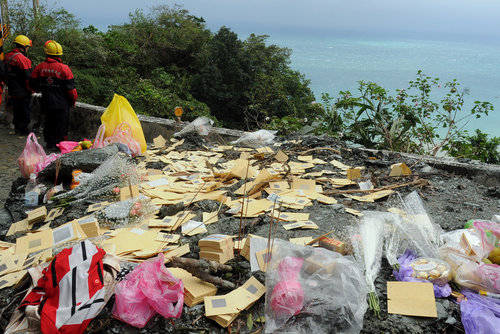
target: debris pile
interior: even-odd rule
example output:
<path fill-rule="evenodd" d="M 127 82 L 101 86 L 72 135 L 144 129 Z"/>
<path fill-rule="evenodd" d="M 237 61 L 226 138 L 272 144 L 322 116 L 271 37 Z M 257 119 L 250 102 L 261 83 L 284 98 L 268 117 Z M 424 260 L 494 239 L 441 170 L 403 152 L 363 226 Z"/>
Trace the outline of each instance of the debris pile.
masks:
<path fill-rule="evenodd" d="M 487 295 L 500 294 L 494 279 L 498 265 L 483 263 L 488 256 L 495 261 L 500 229 L 494 221 L 480 221 L 495 214 L 496 205 L 484 206 L 482 217 L 473 215 L 480 212 L 464 211 L 468 218 L 479 218 L 459 232 L 465 221 L 457 217 L 440 219 L 455 220 L 452 225 L 438 224 L 431 217 L 448 209 L 431 205 L 431 215 L 420 199 L 447 186 L 439 182 L 455 176 L 421 171 L 425 166 L 418 161 L 391 161 L 381 152 L 368 157 L 337 142 L 307 138 L 275 142 L 269 135 L 248 147 L 233 146 L 158 137 L 141 157 L 131 158 L 122 153 L 113 154 L 71 190 L 51 196 L 48 202 L 27 212 L 21 192 L 6 203 L 17 221 L 8 227 L 1 243 L 0 288 L 36 286 L 33 273 L 51 268 L 63 249 L 77 251 L 85 244 L 120 261 L 122 274 L 115 276 L 114 303 L 102 304 L 86 325 L 88 332 L 100 332 L 104 328 L 126 326 L 117 319 L 150 332 L 201 331 L 212 332 L 228 326 L 230 332 L 364 332 L 397 330 L 413 326 L 410 332 L 461 327 L 458 302 L 466 295 L 456 284 L 448 285 L 448 279 Z M 400 315 L 439 318 L 431 323 L 417 319 L 406 325 Z M 8 303 L 21 305 L 23 295 L 11 295 Z M 39 181 L 53 186 L 51 175 L 41 173 Z M 9 323 L 12 312 L 5 309 L 2 325 Z M 62 179 L 66 190 L 72 180 Z M 66 158 L 86 152 L 66 153 Z M 169 320 L 155 317 L 156 312 Z M 151 274 L 139 273 L 147 268 Z M 375 312 L 366 312 L 368 305 Z"/>

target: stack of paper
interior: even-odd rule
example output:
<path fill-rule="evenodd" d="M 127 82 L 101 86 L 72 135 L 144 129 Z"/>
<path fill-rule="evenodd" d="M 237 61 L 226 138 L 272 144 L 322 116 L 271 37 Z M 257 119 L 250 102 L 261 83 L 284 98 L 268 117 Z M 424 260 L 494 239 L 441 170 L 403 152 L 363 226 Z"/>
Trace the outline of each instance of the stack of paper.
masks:
<path fill-rule="evenodd" d="M 187 306 L 191 307 L 200 303 L 203 302 L 204 298 L 209 296 L 213 296 L 217 293 L 217 289 L 215 285 L 211 284 L 191 275 L 191 274 L 183 269 L 179 268 L 169 268 L 169 270 L 176 278 L 181 279 L 184 285 L 185 296 L 184 297 L 184 302 Z"/>
<path fill-rule="evenodd" d="M 234 257 L 233 242 L 231 236 L 220 234 L 213 234 L 199 240 L 198 245 L 200 248 L 199 258 L 202 259 L 214 260 L 223 264 Z"/>
<path fill-rule="evenodd" d="M 242 310 L 248 309 L 264 294 L 266 290 L 265 286 L 252 276 L 247 282 L 240 287 L 225 295 L 206 297 L 204 298 L 205 306 L 205 316 L 215 321 L 221 326 L 226 327 L 237 317 Z"/>

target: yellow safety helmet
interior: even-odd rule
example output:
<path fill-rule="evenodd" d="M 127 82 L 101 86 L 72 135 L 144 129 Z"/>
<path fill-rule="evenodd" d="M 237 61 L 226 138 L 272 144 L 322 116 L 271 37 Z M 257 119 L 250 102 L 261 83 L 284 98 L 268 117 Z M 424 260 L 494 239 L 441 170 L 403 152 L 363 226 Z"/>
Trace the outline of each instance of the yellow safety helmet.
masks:
<path fill-rule="evenodd" d="M 58 43 L 57 42 L 52 40 L 48 40 L 45 44 L 44 47 L 45 53 L 48 55 L 52 55 L 59 56 L 63 54 L 62 46 Z"/>
<path fill-rule="evenodd" d="M 27 36 L 23 35 L 19 35 L 14 39 L 14 43 L 24 46 L 32 46 L 32 42 Z"/>

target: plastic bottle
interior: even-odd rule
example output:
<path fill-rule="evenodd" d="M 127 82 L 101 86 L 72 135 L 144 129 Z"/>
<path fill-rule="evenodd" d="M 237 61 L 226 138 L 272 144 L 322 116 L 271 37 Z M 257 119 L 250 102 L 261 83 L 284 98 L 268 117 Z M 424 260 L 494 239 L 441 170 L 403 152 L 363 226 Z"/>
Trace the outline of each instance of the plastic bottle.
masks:
<path fill-rule="evenodd" d="M 37 190 L 36 178 L 36 174 L 32 173 L 31 175 L 30 173 L 30 179 L 27 184 L 25 188 L 25 205 L 28 207 L 33 207 L 38 205 L 39 194 Z"/>

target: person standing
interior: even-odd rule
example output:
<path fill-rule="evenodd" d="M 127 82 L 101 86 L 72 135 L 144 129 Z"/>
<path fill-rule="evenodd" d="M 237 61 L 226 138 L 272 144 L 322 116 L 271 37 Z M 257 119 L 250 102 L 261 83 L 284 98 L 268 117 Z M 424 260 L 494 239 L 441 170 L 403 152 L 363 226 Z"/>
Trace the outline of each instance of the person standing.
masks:
<path fill-rule="evenodd" d="M 28 126 L 30 122 L 32 99 L 32 90 L 30 89 L 28 81 L 32 70 L 32 62 L 27 56 L 28 49 L 32 46 L 32 42 L 26 35 L 17 35 L 14 41 L 15 48 L 6 55 L 4 60 L 6 77 L 8 92 L 8 105 L 13 105 L 13 122 L 16 134 L 26 135 L 29 133 Z"/>
<path fill-rule="evenodd" d="M 56 149 L 56 144 L 66 139 L 69 126 L 69 108 L 75 105 L 77 98 L 77 92 L 73 75 L 71 69 L 67 65 L 63 63 L 60 57 L 63 53 L 61 45 L 55 41 L 50 40 L 45 43 L 44 48 L 46 55 L 45 61 L 36 66 L 30 76 L 29 83 L 33 90 L 42 94 L 41 101 L 41 106 L 42 112 L 45 116 L 45 120 L 43 132 L 44 139 L 46 143 L 46 148 L 51 149 Z"/>

